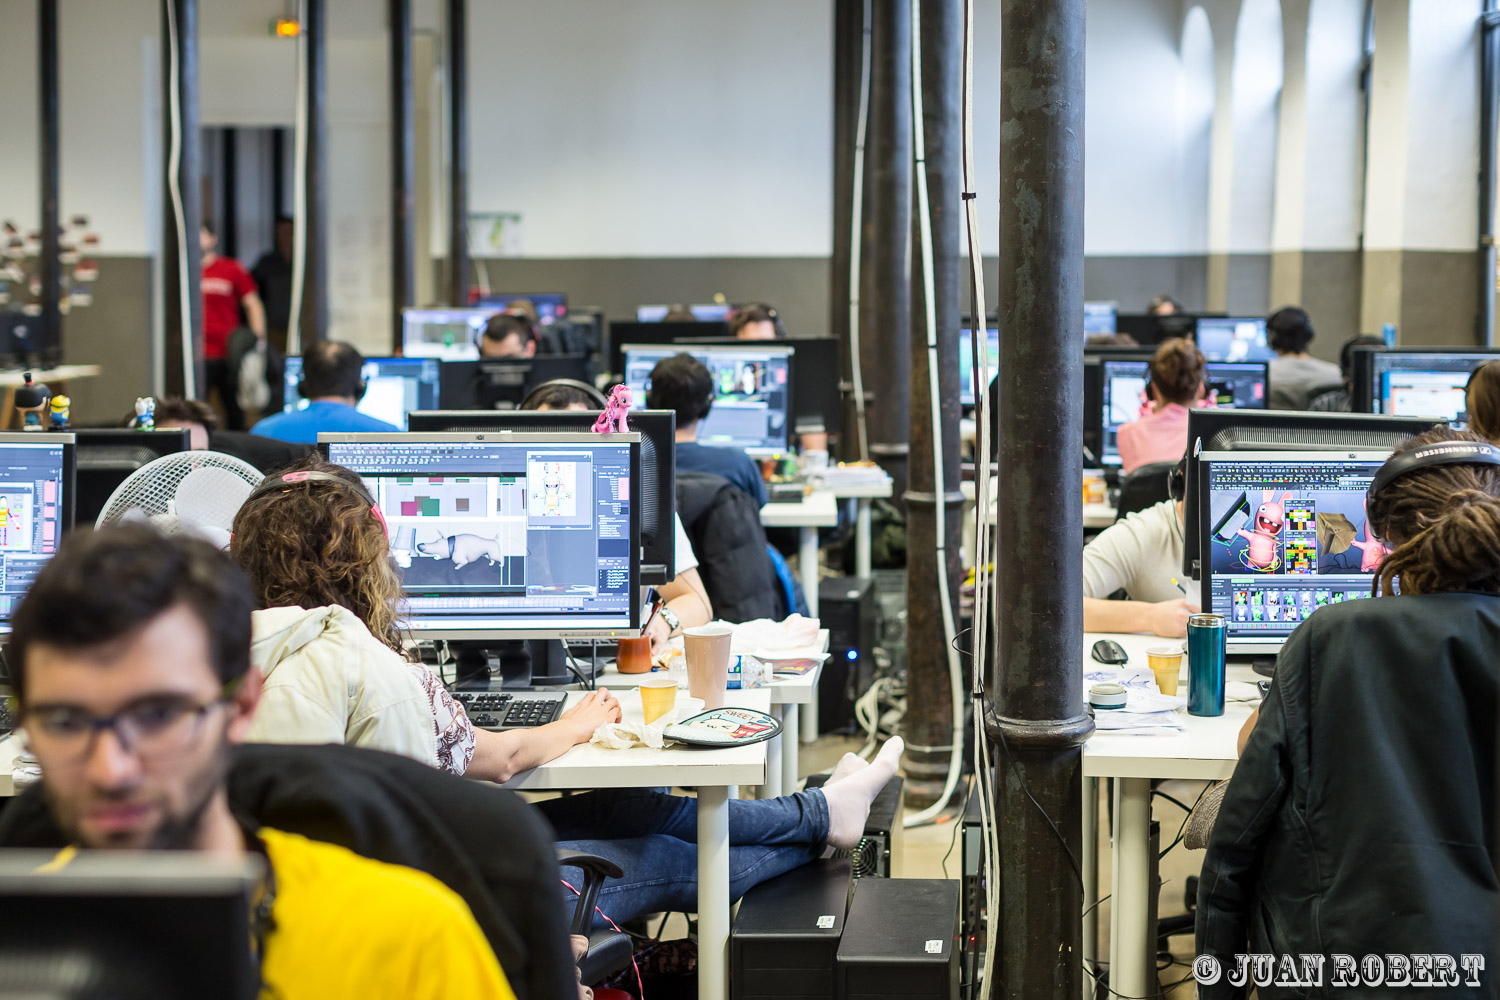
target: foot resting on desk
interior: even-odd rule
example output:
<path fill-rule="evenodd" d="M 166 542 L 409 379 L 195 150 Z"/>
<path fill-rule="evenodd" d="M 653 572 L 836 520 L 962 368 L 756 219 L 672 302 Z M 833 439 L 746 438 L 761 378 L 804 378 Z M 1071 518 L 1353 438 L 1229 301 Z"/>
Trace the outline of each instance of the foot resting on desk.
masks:
<path fill-rule="evenodd" d="M 826 784 L 836 783 L 868 767 L 869 763 L 856 754 L 851 752 L 843 755 L 833 770 Z"/>
<path fill-rule="evenodd" d="M 841 776 L 836 768 L 833 778 L 822 789 L 829 808 L 829 831 L 827 843 L 836 849 L 849 850 L 857 846 L 863 836 L 865 824 L 874 799 L 896 773 L 904 750 L 904 741 L 898 736 L 888 741 L 869 765 Z"/>

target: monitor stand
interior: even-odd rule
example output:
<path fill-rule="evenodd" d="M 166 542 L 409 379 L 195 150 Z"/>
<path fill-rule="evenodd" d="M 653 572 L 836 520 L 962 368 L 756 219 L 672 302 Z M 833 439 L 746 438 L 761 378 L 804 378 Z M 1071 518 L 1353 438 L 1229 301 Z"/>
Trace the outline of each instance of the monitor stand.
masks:
<path fill-rule="evenodd" d="M 1251 659 L 1251 668 L 1256 674 L 1267 677 L 1273 677 L 1276 658 L 1274 657 L 1259 656 Z"/>
<path fill-rule="evenodd" d="M 455 655 L 454 690 L 493 690 L 572 685 L 580 680 L 568 666 L 564 647 L 559 640 L 534 639 L 530 640 L 490 641 L 471 640 L 450 642 L 449 648 Z M 580 659 L 576 671 L 592 682 L 602 671 L 602 665 L 596 655 Z M 498 661 L 500 675 L 497 679 L 491 664 L 492 652 Z"/>

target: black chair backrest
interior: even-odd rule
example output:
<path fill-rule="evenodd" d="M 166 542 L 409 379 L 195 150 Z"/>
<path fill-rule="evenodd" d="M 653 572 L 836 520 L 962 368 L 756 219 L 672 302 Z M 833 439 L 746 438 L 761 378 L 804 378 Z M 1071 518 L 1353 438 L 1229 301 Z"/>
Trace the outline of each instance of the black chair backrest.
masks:
<path fill-rule="evenodd" d="M 1122 519 L 1131 513 L 1138 512 L 1169 499 L 1168 480 L 1169 473 L 1179 462 L 1173 461 L 1146 464 L 1138 467 L 1126 476 L 1122 482 L 1117 507 L 1117 520 Z"/>

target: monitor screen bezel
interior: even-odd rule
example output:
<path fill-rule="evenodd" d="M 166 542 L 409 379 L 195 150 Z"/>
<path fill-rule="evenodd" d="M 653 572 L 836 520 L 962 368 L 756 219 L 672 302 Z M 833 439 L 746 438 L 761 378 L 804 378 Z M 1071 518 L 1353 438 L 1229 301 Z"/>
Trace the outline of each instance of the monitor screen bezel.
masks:
<path fill-rule="evenodd" d="M 628 357 L 632 351 L 668 351 L 674 354 L 686 353 L 692 355 L 698 352 L 714 353 L 781 352 L 787 363 L 786 409 L 782 425 L 783 437 L 779 447 L 747 447 L 730 444 L 716 446 L 739 448 L 752 457 L 769 457 L 788 454 L 790 450 L 795 392 L 795 343 L 789 340 L 746 340 L 730 344 L 645 344 L 629 343 L 621 345 L 622 368 L 628 369 Z M 621 381 L 628 385 L 627 371 L 621 370 Z M 645 408 L 645 393 L 640 400 L 641 408 Z M 673 351 L 674 346 L 684 348 Z"/>
<path fill-rule="evenodd" d="M 1500 348 L 1450 346 L 1429 348 L 1381 348 L 1374 345 L 1361 345 L 1353 350 L 1351 361 L 1351 379 L 1355 386 L 1350 405 L 1359 410 L 1384 416 L 1414 416 L 1393 414 L 1384 412 L 1384 399 L 1380 384 L 1381 365 L 1378 358 L 1394 357 L 1398 358 L 1454 356 L 1484 358 L 1474 368 L 1493 360 L 1500 360 Z M 1411 371 L 1425 370 L 1407 368 Z"/>
<path fill-rule="evenodd" d="M 496 444 L 498 436 L 505 444 L 524 445 L 623 444 L 629 446 L 631 491 L 630 536 L 635 544 L 629 545 L 628 624 L 572 627 L 531 626 L 499 629 L 411 628 L 407 618 L 402 617 L 402 628 L 417 641 L 549 639 L 589 641 L 615 639 L 639 635 L 640 625 L 640 488 L 641 435 L 637 432 L 611 434 L 550 432 L 474 433 L 447 433 L 431 432 L 381 433 L 323 432 L 318 435 L 318 449 L 326 460 L 329 455 L 329 444 Z"/>
<path fill-rule="evenodd" d="M 59 505 L 59 526 L 53 556 L 62 543 L 64 536 L 75 529 L 76 452 L 76 435 L 71 432 L 41 432 L 8 431 L 0 433 L 0 448 L 18 445 L 40 447 L 62 445 L 61 501 Z M 7 634 L 11 631 L 10 617 L 0 614 L 0 635 Z"/>
<path fill-rule="evenodd" d="M 438 366 L 435 381 L 433 385 L 435 398 L 441 405 L 442 371 L 443 359 L 423 356 L 410 357 L 403 355 L 394 356 L 366 356 L 361 361 L 361 383 L 367 381 L 363 376 L 363 366 L 374 363 L 397 362 L 417 367 L 435 362 Z M 285 361 L 283 381 L 288 383 L 292 368 L 292 363 L 296 361 L 296 368 L 300 371 L 302 364 L 302 357 L 287 357 Z M 288 396 L 283 403 L 282 413 L 296 412 L 296 403 Z M 297 401 L 306 401 L 298 389 L 296 397 Z M 403 414 L 402 423 L 406 420 Z"/>
<path fill-rule="evenodd" d="M 1109 398 L 1109 365 L 1148 363 L 1147 379 L 1149 384 L 1149 363 L 1154 352 L 1146 357 L 1104 354 L 1096 356 L 1087 363 L 1097 364 L 1098 391 L 1091 393 L 1086 383 L 1085 399 L 1091 407 L 1085 422 L 1085 439 L 1097 442 L 1091 449 L 1103 469 L 1114 469 L 1122 466 L 1117 445 L 1113 453 L 1108 450 L 1107 423 L 1104 417 Z M 1203 409 L 1253 411 L 1269 410 L 1271 379 L 1268 361 L 1204 361 L 1204 378 L 1207 383 L 1210 367 L 1221 366 L 1259 367 L 1263 392 L 1262 405 L 1258 407 L 1190 407 L 1189 412 Z M 1086 367 L 1086 380 L 1090 370 Z"/>
<path fill-rule="evenodd" d="M 433 359 L 441 361 L 460 361 L 477 360 L 479 356 L 477 338 L 482 335 L 482 327 L 472 336 L 473 356 L 447 358 L 441 355 L 427 354 L 413 354 L 408 340 L 409 328 L 413 316 L 418 314 L 441 313 L 460 313 L 482 315 L 487 323 L 490 318 L 502 312 L 501 308 L 475 307 L 451 307 L 432 306 L 428 307 L 410 307 L 402 310 L 401 347 L 401 356 L 405 358 L 420 359 Z"/>
<path fill-rule="evenodd" d="M 1208 487 L 1210 473 L 1214 463 L 1227 462 L 1236 464 L 1259 462 L 1297 463 L 1340 462 L 1371 462 L 1378 468 L 1388 460 L 1391 450 L 1352 450 L 1293 451 L 1220 451 L 1199 453 L 1197 466 L 1198 478 L 1197 486 L 1199 552 L 1208 552 L 1207 525 L 1211 524 L 1211 506 Z M 1289 636 L 1279 636 L 1259 641 L 1228 639 L 1227 652 L 1231 655 L 1261 655 L 1278 653 Z M 1199 582 L 1199 606 L 1205 612 L 1212 613 L 1212 590 L 1213 574 L 1205 564 Z"/>

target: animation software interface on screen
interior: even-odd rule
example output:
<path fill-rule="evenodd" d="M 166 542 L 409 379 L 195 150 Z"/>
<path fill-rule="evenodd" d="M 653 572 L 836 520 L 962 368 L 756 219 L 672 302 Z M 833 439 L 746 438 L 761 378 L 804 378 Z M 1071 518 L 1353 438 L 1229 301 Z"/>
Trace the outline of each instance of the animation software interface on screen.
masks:
<path fill-rule="evenodd" d="M 402 429 L 406 428 L 407 414 L 413 410 L 436 410 L 439 404 L 440 362 L 434 359 L 408 358 L 386 358 L 366 360 L 361 373 L 366 385 L 365 395 L 357 404 L 358 411 Z M 302 376 L 302 358 L 287 358 L 285 362 L 285 410 L 304 409 L 308 402 L 300 396 L 299 387 Z"/>
<path fill-rule="evenodd" d="M 1117 310 L 1117 303 L 1111 302 L 1084 302 L 1084 335 L 1105 334 L 1112 334 L 1116 332 Z"/>
<path fill-rule="evenodd" d="M 1208 464 L 1210 519 L 1210 611 L 1230 617 L 1230 636 L 1248 639 L 1284 637 L 1321 606 L 1370 597 L 1372 576 L 1388 551 L 1369 535 L 1364 504 L 1366 490 L 1382 460 L 1213 461 Z"/>
<path fill-rule="evenodd" d="M 973 330 L 963 329 L 960 333 L 959 362 L 960 382 L 960 403 L 964 406 L 973 406 L 975 402 L 975 390 L 974 365 L 972 342 Z M 989 377 L 992 381 L 999 373 L 999 341 L 998 330 L 987 330 L 986 335 L 986 348 L 988 357 Z"/>
<path fill-rule="evenodd" d="M 1117 441 L 1118 430 L 1121 424 L 1132 422 L 1149 413 L 1152 405 L 1147 393 L 1149 381 L 1149 363 L 1144 361 L 1104 361 L 1103 366 L 1104 393 L 1103 404 L 1103 464 L 1120 465 Z M 1200 405 L 1204 407 L 1237 408 L 1266 408 L 1266 376 L 1264 364 L 1219 362 L 1208 364 L 1205 373 L 1205 395 Z"/>
<path fill-rule="evenodd" d="M 529 302 L 537 314 L 537 322 L 541 325 L 549 325 L 566 316 L 567 310 L 566 295 L 561 293 L 493 293 L 479 297 L 478 304 L 481 308 L 497 311 L 505 311 L 515 303 Z"/>
<path fill-rule="evenodd" d="M 402 573 L 411 627 L 415 630 L 609 626 L 628 621 L 630 610 L 630 451 L 627 445 L 554 445 L 384 442 L 328 445 L 330 459 L 359 473 L 380 505 L 389 527 L 392 554 Z"/>
<path fill-rule="evenodd" d="M 63 466 L 63 445 L 0 445 L 0 620 L 8 621 L 41 567 L 53 554 L 62 530 L 61 518 Z"/>
<path fill-rule="evenodd" d="M 752 451 L 786 451 L 790 349 L 783 347 L 688 351 L 709 370 L 713 386 L 712 409 L 697 431 L 699 444 L 737 447 Z M 626 350 L 626 380 L 631 390 L 635 408 L 645 408 L 650 372 L 659 361 L 681 352 L 676 347 Z"/>
<path fill-rule="evenodd" d="M 1436 354 L 1430 355 L 1399 355 L 1388 357 L 1376 353 L 1373 360 L 1378 389 L 1375 400 L 1377 412 L 1401 416 L 1426 416 L 1447 418 L 1454 426 L 1465 427 L 1467 422 L 1466 386 L 1473 369 L 1483 362 L 1493 360 L 1491 355 Z"/>
<path fill-rule="evenodd" d="M 1208 361 L 1266 361 L 1274 357 L 1274 352 L 1267 345 L 1265 319 L 1201 318 L 1197 321 L 1196 344 Z"/>
<path fill-rule="evenodd" d="M 403 314 L 403 355 L 408 358 L 431 358 L 460 361 L 477 359 L 479 355 L 476 339 L 482 332 L 487 322 L 500 309 L 487 307 L 478 309 L 406 310 Z"/>

